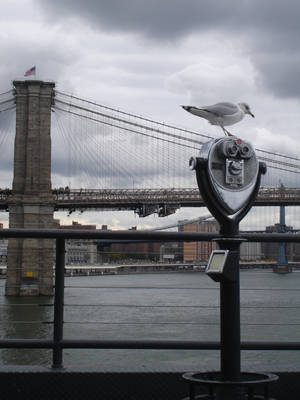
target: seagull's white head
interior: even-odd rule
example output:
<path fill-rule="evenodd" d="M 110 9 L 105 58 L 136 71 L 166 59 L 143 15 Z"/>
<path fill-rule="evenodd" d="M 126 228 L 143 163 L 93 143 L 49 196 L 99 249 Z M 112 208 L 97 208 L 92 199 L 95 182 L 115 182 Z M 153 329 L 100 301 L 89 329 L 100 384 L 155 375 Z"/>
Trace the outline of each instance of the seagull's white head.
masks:
<path fill-rule="evenodd" d="M 253 113 L 251 111 L 250 107 L 247 103 L 243 102 L 242 102 L 238 104 L 240 108 L 244 113 L 244 114 L 248 114 L 252 116 L 253 118 L 255 117 Z"/>

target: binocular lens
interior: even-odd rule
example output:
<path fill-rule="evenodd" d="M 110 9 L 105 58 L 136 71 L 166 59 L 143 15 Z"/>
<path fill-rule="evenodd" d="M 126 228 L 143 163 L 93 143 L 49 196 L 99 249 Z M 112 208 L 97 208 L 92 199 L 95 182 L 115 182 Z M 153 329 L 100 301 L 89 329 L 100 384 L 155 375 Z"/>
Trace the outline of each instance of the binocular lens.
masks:
<path fill-rule="evenodd" d="M 234 158 L 239 156 L 241 158 L 247 159 L 252 157 L 253 153 L 252 147 L 247 145 L 249 144 L 243 143 L 240 139 L 240 143 L 236 143 L 236 141 L 223 142 L 219 148 L 219 154 L 224 156 L 226 157 L 230 157 Z"/>
<path fill-rule="evenodd" d="M 238 147 L 234 144 L 233 145 L 229 145 L 227 149 L 227 150 L 229 154 L 229 155 L 234 156 L 236 156 L 238 151 Z"/>
<path fill-rule="evenodd" d="M 253 153 L 252 149 L 249 146 L 245 145 L 241 147 L 240 152 L 242 158 L 251 158 L 251 157 Z"/>

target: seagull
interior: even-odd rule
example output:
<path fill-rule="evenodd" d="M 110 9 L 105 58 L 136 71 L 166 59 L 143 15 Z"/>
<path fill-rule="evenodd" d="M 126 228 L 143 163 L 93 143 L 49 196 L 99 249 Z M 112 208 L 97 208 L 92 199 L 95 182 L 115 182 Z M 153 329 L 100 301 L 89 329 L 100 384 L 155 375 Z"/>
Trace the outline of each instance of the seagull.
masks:
<path fill-rule="evenodd" d="M 224 126 L 232 125 L 242 120 L 245 114 L 249 114 L 254 118 L 255 117 L 251 111 L 249 106 L 247 103 L 243 102 L 236 104 L 229 102 L 221 102 L 216 104 L 208 106 L 199 107 L 193 106 L 186 106 L 182 105 L 183 109 L 195 115 L 203 118 L 209 121 L 211 125 L 216 125 L 221 127 L 225 135 L 229 136 L 233 136 L 229 131 L 224 128 Z"/>

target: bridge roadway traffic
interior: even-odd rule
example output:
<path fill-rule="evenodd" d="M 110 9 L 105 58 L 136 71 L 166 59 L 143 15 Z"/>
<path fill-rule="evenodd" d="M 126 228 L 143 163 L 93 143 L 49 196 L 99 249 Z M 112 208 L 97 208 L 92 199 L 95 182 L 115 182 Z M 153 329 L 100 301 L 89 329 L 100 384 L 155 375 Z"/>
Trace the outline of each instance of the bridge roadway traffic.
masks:
<path fill-rule="evenodd" d="M 203 207 L 204 203 L 200 195 L 198 188 L 181 188 L 159 189 L 71 189 L 67 188 L 52 189 L 53 197 L 53 205 L 55 210 L 66 210 L 70 211 L 90 209 L 115 210 L 133 210 L 142 217 L 156 212 L 164 216 L 175 212 L 177 208 L 186 207 Z M 261 188 L 255 203 L 256 206 L 280 205 L 290 206 L 300 205 L 300 188 L 282 188 Z M 14 204 L 13 195 L 11 189 L 0 189 L 0 209 L 8 210 L 9 204 Z"/>

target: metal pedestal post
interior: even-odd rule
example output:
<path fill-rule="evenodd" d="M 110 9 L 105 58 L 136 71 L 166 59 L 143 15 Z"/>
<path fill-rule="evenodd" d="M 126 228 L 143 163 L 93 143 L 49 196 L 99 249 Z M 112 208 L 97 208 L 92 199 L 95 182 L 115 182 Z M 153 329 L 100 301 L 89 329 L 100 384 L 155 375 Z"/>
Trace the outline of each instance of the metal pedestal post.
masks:
<path fill-rule="evenodd" d="M 223 379 L 232 381 L 239 380 L 240 376 L 241 361 L 240 360 L 240 294 L 239 271 L 239 247 L 242 240 L 238 238 L 234 239 L 224 239 L 218 240 L 219 248 L 229 250 L 232 256 L 232 281 L 220 281 L 220 312 L 221 334 L 221 372 Z"/>
<path fill-rule="evenodd" d="M 238 235 L 238 224 L 233 231 L 234 235 L 231 237 L 226 237 L 216 240 L 221 250 L 229 250 L 230 253 L 231 267 L 230 279 L 220 281 L 220 297 L 221 349 L 220 360 L 221 372 L 187 373 L 182 377 L 189 382 L 189 397 L 183 400 L 198 400 L 202 399 L 221 400 L 256 400 L 254 399 L 274 400 L 269 395 L 268 385 L 279 378 L 273 374 L 268 374 L 241 372 L 240 343 L 240 285 L 239 262 L 239 250 L 240 244 L 244 241 Z M 196 395 L 196 386 L 207 387 L 207 394 Z M 261 394 L 255 394 L 256 388 L 260 389 Z"/>

